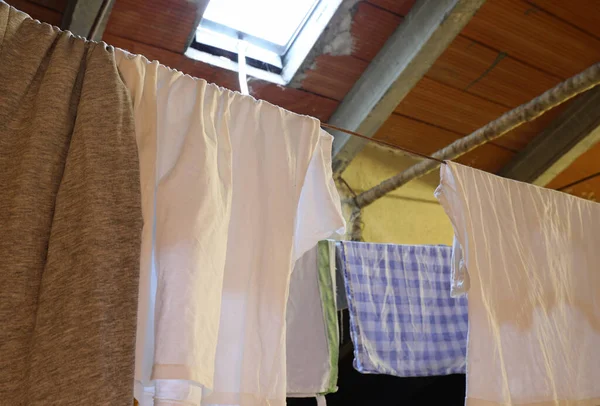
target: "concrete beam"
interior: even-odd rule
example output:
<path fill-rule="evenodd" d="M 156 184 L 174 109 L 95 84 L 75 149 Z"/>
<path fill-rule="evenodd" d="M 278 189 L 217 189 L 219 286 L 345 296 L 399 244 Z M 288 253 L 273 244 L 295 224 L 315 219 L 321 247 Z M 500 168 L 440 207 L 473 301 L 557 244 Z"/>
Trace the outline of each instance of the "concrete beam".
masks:
<path fill-rule="evenodd" d="M 61 29 L 70 31 L 74 34 L 95 41 L 100 41 L 110 14 L 113 5 L 116 0 L 68 0 L 61 25 Z"/>
<path fill-rule="evenodd" d="M 515 156 L 511 162 L 500 171 L 499 175 L 516 180 L 531 183 L 540 186 L 545 186 L 579 157 L 600 141 L 600 88 L 596 87 L 584 93 L 574 100 L 563 113 L 559 116 L 526 147 Z"/>
<path fill-rule="evenodd" d="M 418 0 L 404 20 L 392 35 L 342 102 L 330 120 L 331 124 L 372 137 L 403 99 L 424 75 L 486 0 Z M 359 151 L 363 148 L 365 141 L 339 132 L 334 132 L 334 158 L 333 167 L 335 175 L 340 175 Z"/>

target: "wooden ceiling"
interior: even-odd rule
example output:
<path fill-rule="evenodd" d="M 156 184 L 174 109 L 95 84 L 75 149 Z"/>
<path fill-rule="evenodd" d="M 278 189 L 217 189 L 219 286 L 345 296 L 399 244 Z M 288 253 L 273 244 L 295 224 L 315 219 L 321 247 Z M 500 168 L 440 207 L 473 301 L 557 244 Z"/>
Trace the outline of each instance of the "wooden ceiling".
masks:
<path fill-rule="evenodd" d="M 470 133 L 509 110 L 528 101 L 567 78 L 600 61 L 600 2 L 595 0 L 574 0 L 567 2 L 560 0 L 488 0 L 425 76 L 401 103 L 376 135 L 378 138 L 425 153 L 431 153 L 452 141 Z M 497 140 L 487 144 L 459 158 L 460 162 L 495 173 L 504 166 L 554 119 L 570 103 L 566 103 L 543 115 L 535 121 L 520 127 Z M 583 155 L 547 186 L 558 188 L 600 171 L 600 143 Z M 585 198 L 600 196 L 600 176 L 571 188 L 569 192 Z"/>
<path fill-rule="evenodd" d="M 430 153 L 473 131 L 507 111 L 531 99 L 565 79 L 600 61 L 600 0 L 488 0 L 424 77 L 400 104 L 375 136 L 390 142 L 426 153 Z M 255 80 L 250 82 L 251 94 L 298 113 L 312 115 L 326 122 L 341 101 L 412 7 L 415 0 L 363 0 L 355 5 L 351 32 L 354 41 L 351 55 L 342 56 L 320 55 L 298 88 L 283 87 Z M 232 89 L 238 89 L 237 74 L 188 59 L 183 54 L 197 23 L 196 6 L 187 0 L 116 0 L 103 39 L 110 44 L 159 61 L 183 72 Z M 504 166 L 564 109 L 566 105 L 550 111 L 534 122 L 525 125 L 497 140 L 481 147 L 460 158 L 461 162 L 495 173 Z M 549 187 L 557 188 L 600 171 L 600 145 L 596 145 L 552 181 Z M 59 26 L 68 0 L 7 0 L 11 4 L 39 19 Z M 600 176 L 571 188 L 569 192 L 585 198 L 600 196 Z"/>
<path fill-rule="evenodd" d="M 66 8 L 68 0 L 39 0 L 35 1 L 19 0 L 9 0 L 5 2 L 22 11 L 30 15 L 31 17 L 56 26 L 60 26 L 63 14 Z"/>

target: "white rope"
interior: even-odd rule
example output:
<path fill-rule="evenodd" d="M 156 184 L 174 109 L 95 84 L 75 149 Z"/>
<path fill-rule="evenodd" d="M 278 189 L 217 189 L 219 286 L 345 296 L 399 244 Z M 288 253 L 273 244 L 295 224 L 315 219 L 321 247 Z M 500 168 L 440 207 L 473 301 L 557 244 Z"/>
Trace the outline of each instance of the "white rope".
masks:
<path fill-rule="evenodd" d="M 247 75 L 246 54 L 247 44 L 242 39 L 238 43 L 238 76 L 240 88 L 240 92 L 245 95 L 249 95 L 249 90 L 247 82 Z"/>

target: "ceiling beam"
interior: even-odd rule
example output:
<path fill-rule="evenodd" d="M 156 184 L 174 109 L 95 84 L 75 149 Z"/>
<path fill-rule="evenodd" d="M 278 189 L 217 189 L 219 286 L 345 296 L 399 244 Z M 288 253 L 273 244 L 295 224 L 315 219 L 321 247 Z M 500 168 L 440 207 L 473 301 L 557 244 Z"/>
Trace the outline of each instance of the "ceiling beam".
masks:
<path fill-rule="evenodd" d="M 526 147 L 515 156 L 512 161 L 501 170 L 499 174 L 504 177 L 520 181 L 532 183 L 539 186 L 545 186 L 579 157 L 600 141 L 600 88 L 596 87 L 581 95 L 570 104 L 565 111 L 561 114 Z"/>
<path fill-rule="evenodd" d="M 110 14 L 113 5 L 116 0 L 68 0 L 61 24 L 61 29 L 70 31 L 74 34 L 95 41 L 100 41 Z"/>
<path fill-rule="evenodd" d="M 61 29 L 70 31 L 74 34 L 92 40 L 97 41 L 101 40 L 114 4 L 116 0 L 68 0 L 61 24 Z M 197 27 L 208 4 L 209 0 L 186 0 L 196 5 L 196 19 L 188 37 L 186 45 L 186 50 L 194 37 Z M 186 51 L 183 48 L 182 53 Z"/>
<path fill-rule="evenodd" d="M 372 137 L 403 99 L 424 75 L 486 0 L 418 0 L 406 17 L 373 60 L 342 102 L 330 120 L 331 124 Z M 363 148 L 365 141 L 334 130 L 333 164 L 334 174 L 340 175 L 359 151 Z"/>

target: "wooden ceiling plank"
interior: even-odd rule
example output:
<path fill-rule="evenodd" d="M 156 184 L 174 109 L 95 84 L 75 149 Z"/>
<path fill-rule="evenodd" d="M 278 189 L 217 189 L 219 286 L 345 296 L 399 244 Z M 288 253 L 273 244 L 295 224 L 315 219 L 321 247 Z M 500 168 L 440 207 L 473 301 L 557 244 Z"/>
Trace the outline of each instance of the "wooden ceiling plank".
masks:
<path fill-rule="evenodd" d="M 258 99 L 264 100 L 288 110 L 299 114 L 308 115 L 317 118 L 326 123 L 335 110 L 339 103 L 334 100 L 320 96 L 320 95 L 293 88 L 281 86 L 263 81 L 258 80 L 249 83 L 250 91 L 252 96 Z"/>
<path fill-rule="evenodd" d="M 60 26 L 62 16 L 60 12 L 39 5 L 29 1 L 23 0 L 6 0 L 6 3 L 40 21 L 56 26 Z"/>
<path fill-rule="evenodd" d="M 578 197 L 597 202 L 600 201 L 600 176 L 598 176 L 568 188 L 562 191 Z"/>
<path fill-rule="evenodd" d="M 577 159 L 600 141 L 600 88 L 596 87 L 581 95 L 537 137 L 524 149 L 505 167 L 501 170 L 500 175 L 508 178 L 531 183 L 541 186 L 545 186 Z"/>
<path fill-rule="evenodd" d="M 61 13 L 63 13 L 66 8 L 68 0 L 28 0 L 31 2 L 51 9 L 57 11 Z"/>
<path fill-rule="evenodd" d="M 352 52 L 352 56 L 370 62 L 382 48 L 388 39 L 402 22 L 403 18 L 397 15 L 372 5 L 366 2 L 359 2 L 353 18 L 351 29 L 351 34 L 353 39 Z"/>
<path fill-rule="evenodd" d="M 528 0 L 529 3 L 558 17 L 600 39 L 600 24 L 598 24 L 598 16 L 600 16 L 600 3 L 596 0 Z"/>
<path fill-rule="evenodd" d="M 426 74 L 426 76 L 444 84 L 460 89 L 500 104 L 513 108 L 528 101 L 548 89 L 558 84 L 561 80 L 558 76 L 554 76 L 534 68 L 496 50 L 463 36 L 459 35 L 450 45 Z"/>
<path fill-rule="evenodd" d="M 301 84 L 302 89 L 334 99 L 338 101 L 342 100 L 367 67 L 369 63 L 351 56 L 334 56 L 325 54 L 316 57 L 313 69 L 310 69 L 304 73 L 306 75 Z"/>
<path fill-rule="evenodd" d="M 406 116 L 464 135 L 471 133 L 506 112 L 509 108 L 463 91 L 443 84 L 429 78 L 424 77 L 395 109 L 395 113 Z"/>
<path fill-rule="evenodd" d="M 381 8 L 401 16 L 406 16 L 417 0 L 367 0 L 368 2 Z"/>
<path fill-rule="evenodd" d="M 428 155 L 442 148 L 460 137 L 459 135 L 444 129 L 407 117 L 395 114 L 392 114 L 380 128 L 375 135 L 374 138 L 382 140 L 391 143 L 395 145 Z"/>
<path fill-rule="evenodd" d="M 509 110 L 508 108 L 471 94 L 424 77 L 396 109 L 395 113 L 410 117 L 454 132 L 462 135 L 466 135 L 485 125 Z M 519 151 L 524 148 L 559 115 L 570 102 L 568 102 L 547 112 L 533 121 L 524 124 L 497 139 L 493 143 L 515 151 Z"/>
<path fill-rule="evenodd" d="M 513 159 L 515 153 L 490 143 L 478 147 L 456 159 L 456 162 L 491 173 L 496 173 L 509 162 Z"/>
<path fill-rule="evenodd" d="M 393 114 L 380 129 L 374 137 L 405 148 L 429 155 L 451 143 L 461 137 L 460 135 L 438 127 L 400 115 Z M 500 169 L 510 161 L 515 153 L 493 144 L 485 144 L 463 156 L 456 161 L 487 171 L 494 172 Z"/>
<path fill-rule="evenodd" d="M 207 0 L 190 1 L 186 0 L 118 0 L 115 4 L 106 28 L 106 32 L 164 49 L 183 54 L 187 48 L 189 40 L 195 31 L 201 14 L 207 4 Z"/>
<path fill-rule="evenodd" d="M 495 142 L 516 151 L 522 150 L 546 128 L 547 128 L 554 119 L 569 105 L 570 101 L 563 104 L 552 109 L 546 112 L 541 116 L 532 121 L 525 123 L 509 132 L 496 139 Z"/>
<path fill-rule="evenodd" d="M 574 75 L 600 60 L 600 40 L 595 37 L 548 13 L 522 0 L 490 0 L 481 8 L 477 14 L 465 28 L 462 34 L 469 38 L 482 43 L 549 73 L 564 79 Z"/>
<path fill-rule="evenodd" d="M 566 185 L 573 183 L 590 175 L 600 171 L 600 143 L 598 143 L 576 160 L 567 168 L 545 186 L 549 188 L 560 188 Z"/>
<path fill-rule="evenodd" d="M 381 50 L 349 92 L 330 120 L 331 124 L 372 137 L 402 100 L 425 74 L 439 56 L 462 29 L 485 0 L 422 0 L 413 7 L 404 21 L 389 38 Z M 365 141 L 337 132 L 334 141 L 334 172 L 337 176 L 342 173 L 354 157 L 363 147 Z"/>

